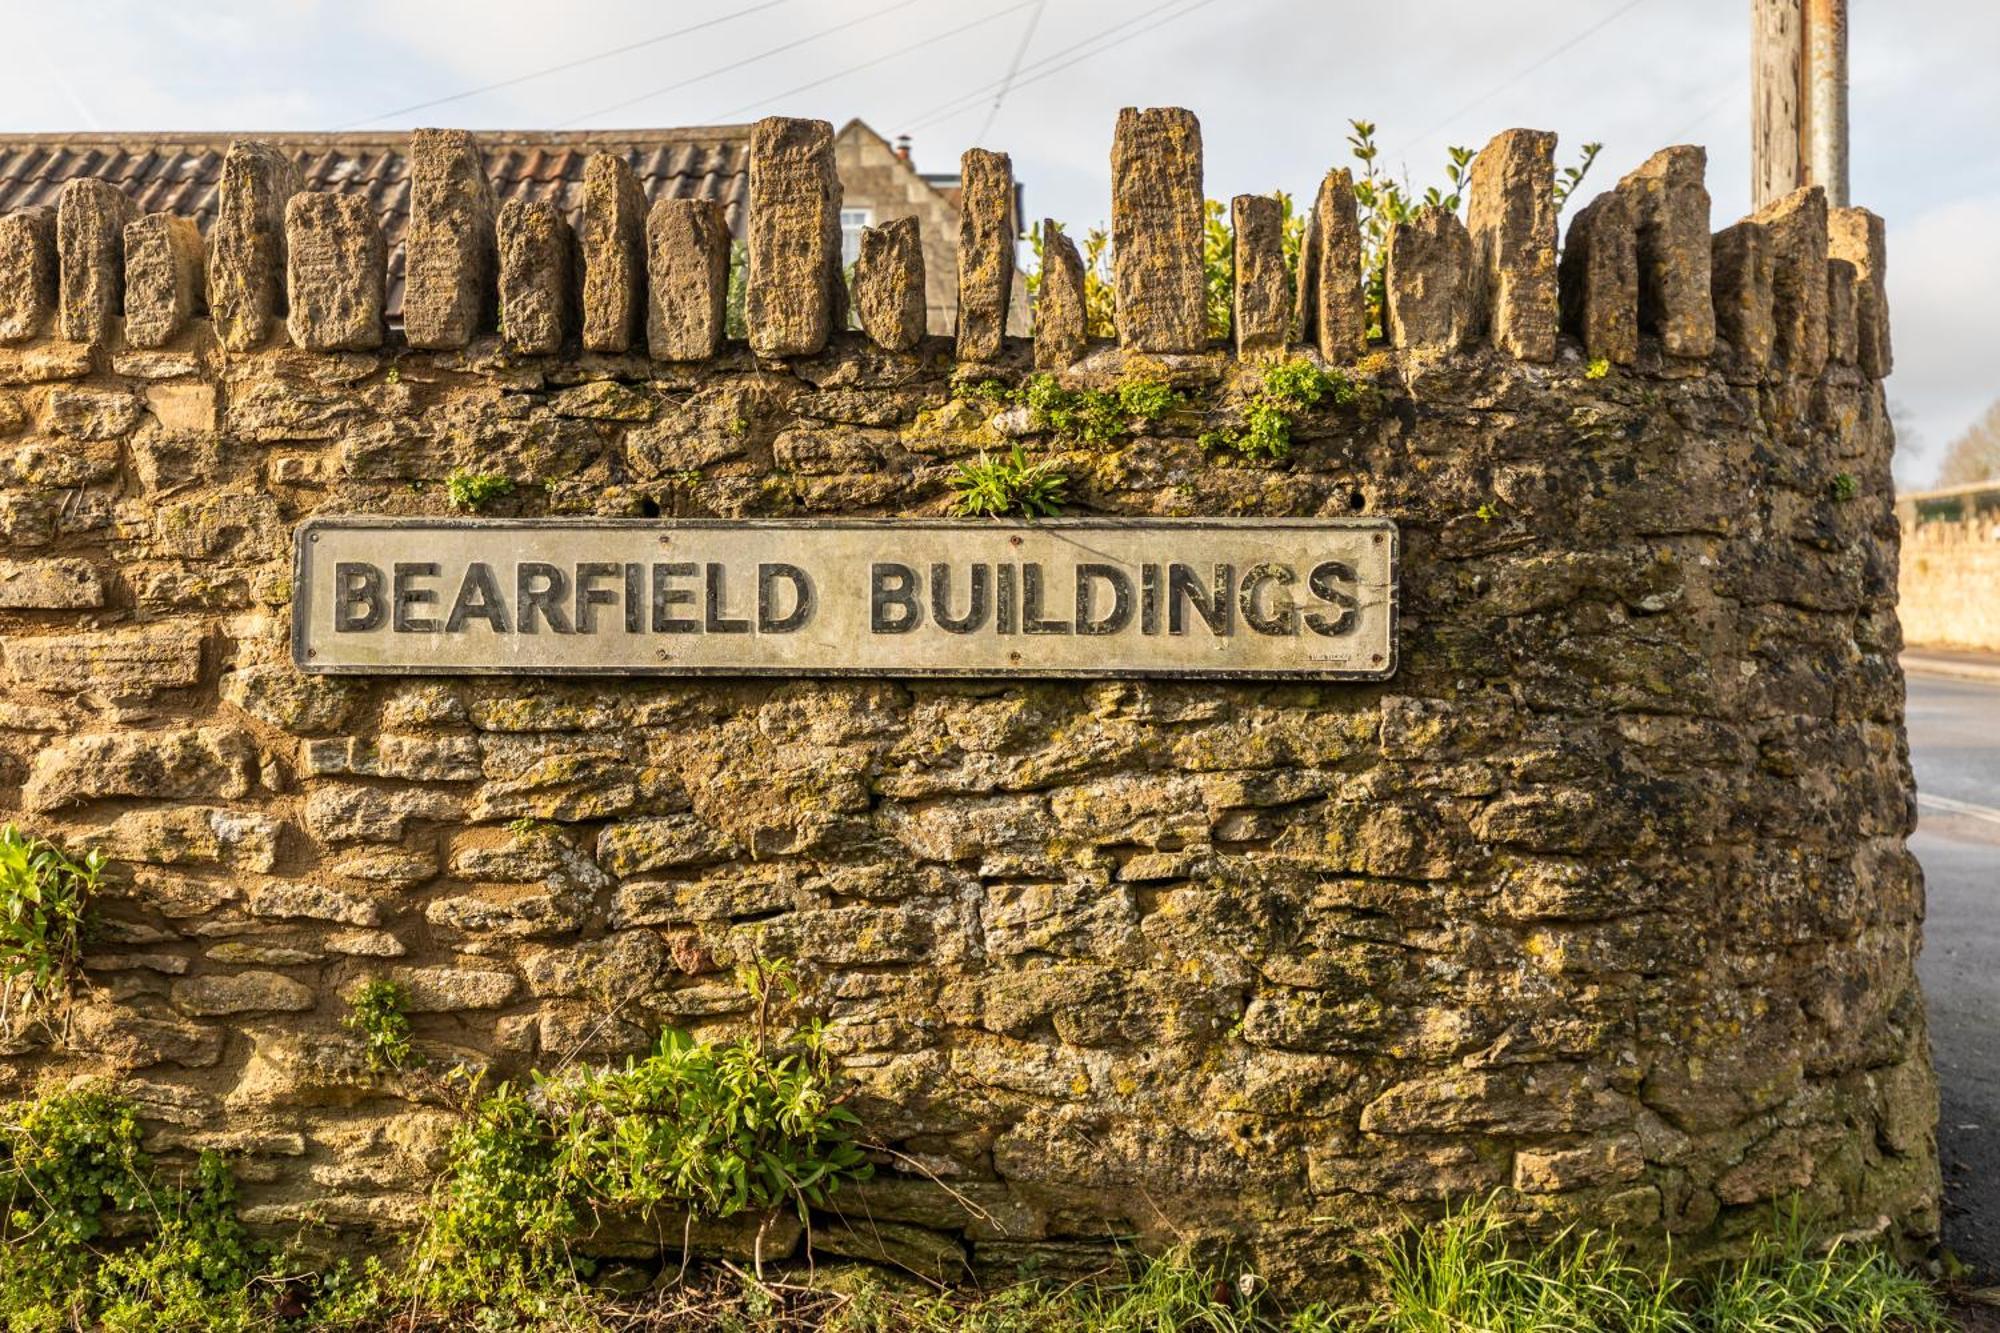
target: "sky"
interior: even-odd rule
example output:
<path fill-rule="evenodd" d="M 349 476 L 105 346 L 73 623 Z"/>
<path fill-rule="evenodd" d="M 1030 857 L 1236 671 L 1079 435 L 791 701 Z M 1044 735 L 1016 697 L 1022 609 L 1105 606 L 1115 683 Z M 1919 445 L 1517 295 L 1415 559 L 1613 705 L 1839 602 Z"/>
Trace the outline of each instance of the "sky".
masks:
<path fill-rule="evenodd" d="M 1565 162 L 1589 139 L 1605 145 L 1579 203 L 1666 144 L 1706 144 L 1717 228 L 1748 211 L 1749 0 L 642 0 L 0 0 L 16 50 L 0 105 L 0 131 L 101 131 L 668 127 L 741 122 L 767 113 L 864 120 L 888 137 L 909 133 L 919 169 L 949 171 L 967 146 L 1010 152 L 1031 219 L 1050 215 L 1080 230 L 1108 216 L 1107 153 L 1120 106 L 1186 105 L 1203 121 L 1207 193 L 1216 198 L 1281 188 L 1306 197 L 1327 167 L 1348 164 L 1348 120 L 1374 120 L 1387 167 L 1420 188 L 1439 179 L 1447 145 L 1476 146 L 1514 125 L 1558 131 Z M 1851 0 L 1852 200 L 1886 216 L 1897 367 L 1887 389 L 1902 431 L 1897 473 L 1906 485 L 1929 482 L 1945 447 L 2000 394 L 2000 5 L 1995 0 Z"/>

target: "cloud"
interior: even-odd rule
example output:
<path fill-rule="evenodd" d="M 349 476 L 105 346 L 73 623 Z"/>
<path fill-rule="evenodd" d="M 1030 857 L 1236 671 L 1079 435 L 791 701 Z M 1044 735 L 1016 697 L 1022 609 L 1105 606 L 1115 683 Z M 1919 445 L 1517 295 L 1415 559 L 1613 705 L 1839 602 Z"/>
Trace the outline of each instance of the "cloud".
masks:
<path fill-rule="evenodd" d="M 1895 341 L 1896 369 L 1886 386 L 1890 397 L 1907 410 L 1921 446 L 1901 460 L 1903 474 L 1918 482 L 1929 479 L 1944 448 L 2000 394 L 2000 370 L 1993 352 L 2000 344 L 2000 249 L 1992 241 L 2000 232 L 2000 192 L 1984 196 L 1947 204 L 1892 223 L 1889 232 L 1889 292 Z"/>

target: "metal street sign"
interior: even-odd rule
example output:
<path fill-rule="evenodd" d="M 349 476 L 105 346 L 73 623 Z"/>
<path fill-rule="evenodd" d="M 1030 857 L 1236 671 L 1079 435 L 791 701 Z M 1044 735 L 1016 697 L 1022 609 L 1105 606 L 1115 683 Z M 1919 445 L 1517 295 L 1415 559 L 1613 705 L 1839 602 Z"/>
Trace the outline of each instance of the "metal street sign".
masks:
<path fill-rule="evenodd" d="M 444 520 L 361 518 L 311 519 L 296 533 L 293 656 L 305 672 L 358 674 L 1040 676 L 1069 677 L 1168 676 L 1385 679 L 1395 671 L 1398 532 L 1385 519 L 739 520 Z"/>

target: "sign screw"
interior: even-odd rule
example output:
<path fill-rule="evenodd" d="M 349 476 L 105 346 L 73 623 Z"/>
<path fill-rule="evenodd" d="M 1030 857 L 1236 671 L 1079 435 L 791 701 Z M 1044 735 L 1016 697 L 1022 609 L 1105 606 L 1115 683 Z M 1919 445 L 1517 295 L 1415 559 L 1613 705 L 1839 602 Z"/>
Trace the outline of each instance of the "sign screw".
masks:
<path fill-rule="evenodd" d="M 1023 545 L 1023 538 L 1019 535 L 1014 535 L 1009 538 L 1009 544 L 1014 547 L 1019 547 Z"/>
<path fill-rule="evenodd" d="M 309 539 L 311 542 L 316 543 L 320 540 L 320 533 L 315 532 L 309 535 Z"/>
<path fill-rule="evenodd" d="M 317 648 L 308 648 L 306 654 L 309 659 L 317 657 Z"/>

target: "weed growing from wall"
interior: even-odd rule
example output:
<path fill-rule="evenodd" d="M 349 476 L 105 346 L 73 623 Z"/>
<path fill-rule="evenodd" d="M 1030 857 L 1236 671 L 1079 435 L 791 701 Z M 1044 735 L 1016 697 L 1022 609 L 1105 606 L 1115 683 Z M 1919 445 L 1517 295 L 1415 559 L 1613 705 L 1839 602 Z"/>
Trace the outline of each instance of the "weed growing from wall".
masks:
<path fill-rule="evenodd" d="M 76 862 L 46 841 L 24 835 L 11 823 L 0 829 L 0 1031 L 11 1031 L 15 1021 L 44 1016 L 67 996 L 81 958 L 87 910 L 105 863 L 102 853 L 93 850 Z"/>
<path fill-rule="evenodd" d="M 1266 367 L 1260 389 L 1245 406 L 1242 426 L 1206 431 L 1199 439 L 1204 448 L 1232 450 L 1246 458 L 1276 461 L 1289 455 L 1296 418 L 1324 404 L 1343 405 L 1356 401 L 1361 391 L 1354 381 L 1339 372 L 1324 371 L 1309 360 L 1299 359 Z"/>
<path fill-rule="evenodd" d="M 401 1071 L 421 1061 L 412 1045 L 412 1026 L 407 1013 L 411 994 L 401 983 L 381 978 L 370 978 L 357 987 L 349 1001 L 349 1012 L 342 1020 L 342 1027 L 362 1038 L 368 1068 L 375 1072 Z"/>
<path fill-rule="evenodd" d="M 1018 443 L 1009 452 L 994 458 L 982 451 L 977 460 L 958 463 L 950 482 L 954 493 L 953 513 L 966 517 L 1050 517 L 1060 514 L 1067 499 L 1068 478 L 1047 459 L 1031 463 Z"/>
<path fill-rule="evenodd" d="M 473 473 L 461 468 L 453 471 L 446 478 L 447 499 L 451 507 L 459 512 L 472 513 L 481 511 L 488 503 L 513 493 L 514 487 L 512 480 L 501 474 Z"/>

